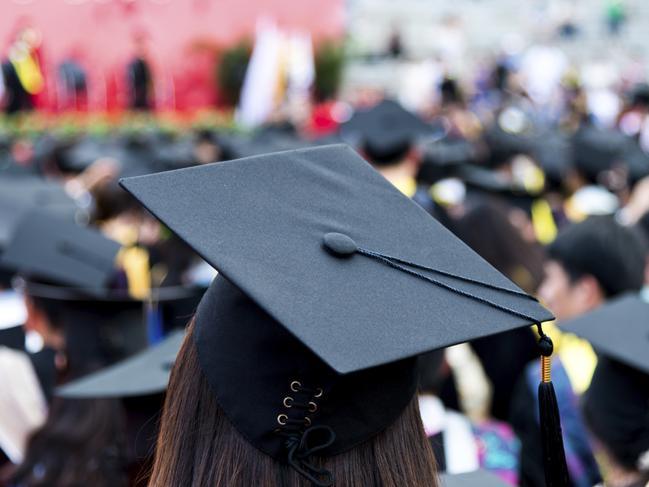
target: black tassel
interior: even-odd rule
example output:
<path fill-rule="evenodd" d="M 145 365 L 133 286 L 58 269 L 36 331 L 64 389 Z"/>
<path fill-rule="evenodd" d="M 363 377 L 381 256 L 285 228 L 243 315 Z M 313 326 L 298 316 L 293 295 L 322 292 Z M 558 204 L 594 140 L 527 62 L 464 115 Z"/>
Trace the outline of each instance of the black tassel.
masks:
<path fill-rule="evenodd" d="M 546 481 L 546 487 L 566 487 L 570 485 L 569 475 L 564 450 L 559 412 L 558 406 L 554 389 L 551 379 L 551 370 L 550 357 L 553 351 L 553 344 L 551 340 L 539 327 L 541 337 L 539 341 L 541 352 L 541 364 L 542 379 L 538 389 L 539 410 L 543 457 L 543 461 Z"/>

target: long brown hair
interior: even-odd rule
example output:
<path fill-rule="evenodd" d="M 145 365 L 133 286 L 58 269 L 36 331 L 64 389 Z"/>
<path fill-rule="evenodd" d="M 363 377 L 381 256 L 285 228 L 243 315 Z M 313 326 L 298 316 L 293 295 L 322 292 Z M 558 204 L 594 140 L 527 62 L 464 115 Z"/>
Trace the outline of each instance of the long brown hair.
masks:
<path fill-rule="evenodd" d="M 46 486 L 71 487 L 86 485 L 101 487 L 124 487 L 128 485 L 124 412 L 118 399 L 70 399 L 57 397 L 53 401 L 46 423 L 29 438 L 25 459 L 8 478 L 9 485 L 18 485 L 26 487 L 42 487 Z"/>
<path fill-rule="evenodd" d="M 172 371 L 158 439 L 156 455 L 149 487 L 207 486 L 214 487 L 260 486 L 269 487 L 306 487 L 310 484 L 293 470 L 257 450 L 238 433 L 223 413 L 200 368 L 193 340 L 193 324 L 189 325 L 189 330 Z M 354 487 L 438 486 L 434 457 L 420 420 L 417 402 L 414 397 L 407 408 L 395 422 L 379 435 L 345 453 L 318 461 L 335 475 L 336 485 Z"/>

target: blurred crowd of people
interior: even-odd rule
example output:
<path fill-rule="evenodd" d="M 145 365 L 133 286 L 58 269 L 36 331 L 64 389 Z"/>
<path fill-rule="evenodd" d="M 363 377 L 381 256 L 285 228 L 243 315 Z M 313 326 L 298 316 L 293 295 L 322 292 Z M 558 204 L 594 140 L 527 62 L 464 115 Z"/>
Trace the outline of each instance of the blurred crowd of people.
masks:
<path fill-rule="evenodd" d="M 31 234 L 20 246 L 27 256 L 4 265 L 0 285 L 0 346 L 0 428 L 0 486 L 146 485 L 163 391 L 78 397 L 58 397 L 56 388 L 120 360 L 163 339 L 171 330 L 182 327 L 216 272 L 118 186 L 118 179 L 280 151 L 336 143 L 350 144 L 382 175 L 523 290 L 538 297 L 557 317 L 557 326 L 545 325 L 555 344 L 553 380 L 557 394 L 571 486 L 643 487 L 649 480 L 649 371 L 618 364 L 629 381 L 624 392 L 616 392 L 602 371 L 604 361 L 586 340 L 561 330 L 561 324 L 591 312 L 626 293 L 640 293 L 649 282 L 649 86 L 638 76 L 603 84 L 569 70 L 560 52 L 540 45 L 524 58 L 502 58 L 469 81 L 441 75 L 425 107 L 416 114 L 376 89 L 357 89 L 353 100 L 327 99 L 307 113 L 279 109 L 268 122 L 254 131 L 238 132 L 212 127 L 177 134 L 154 129 L 126 133 L 61 135 L 45 133 L 33 138 L 6 133 L 0 142 L 0 252 L 15 252 L 17 230 Z M 440 470 L 455 474 L 485 468 L 512 485 L 545 486 L 536 400 L 539 371 L 535 331 L 528 327 L 427 354 L 420 363 L 419 409 Z M 36 280 L 41 286 L 66 289 L 85 284 L 80 271 L 63 259 L 78 246 L 94 259 L 104 244 L 68 229 L 67 224 L 96 232 L 95 238 L 119 242 L 120 251 L 113 256 L 119 270 L 101 282 L 110 297 L 84 296 L 82 303 L 92 302 L 92 310 L 82 315 L 94 332 L 82 332 L 70 322 L 79 319 L 80 298 L 61 297 L 31 285 Z M 29 53 L 19 52 L 3 68 L 6 89 L 21 94 L 4 106 L 10 111 L 28 108 L 39 77 L 30 76 Z M 132 108 L 149 108 L 145 87 L 151 82 L 145 61 L 136 60 L 128 67 L 134 82 Z M 52 242 L 64 241 L 63 228 L 72 242 L 53 249 L 42 269 L 30 267 Z M 620 316 L 610 332 L 625 338 L 625 316 Z M 626 399 L 608 409 L 607 392 Z M 119 320 L 129 322 L 129 331 L 114 331 Z M 17 79 L 23 90 L 10 86 L 9 79 Z M 117 306 L 115 294 L 129 306 Z M 130 306 L 136 317 L 124 318 Z M 20 42 L 30 43 L 26 32 Z"/>
<path fill-rule="evenodd" d="M 0 74 L 0 104 L 4 113 L 8 115 L 40 109 L 63 111 L 85 111 L 96 108 L 94 100 L 90 100 L 90 89 L 94 88 L 94 98 L 102 97 L 106 105 L 107 89 L 105 79 L 101 87 L 90 85 L 88 70 L 77 53 L 73 51 L 53 69 L 43 61 L 42 34 L 38 28 L 27 23 L 18 27 L 2 61 L 2 68 Z M 123 79 L 119 84 L 123 91 L 124 108 L 135 110 L 148 110 L 154 107 L 153 81 L 148 50 L 148 43 L 146 35 L 138 31 L 132 37 L 133 53 L 131 59 L 127 59 L 123 71 Z M 104 92 L 100 95 L 96 94 L 99 88 Z"/>

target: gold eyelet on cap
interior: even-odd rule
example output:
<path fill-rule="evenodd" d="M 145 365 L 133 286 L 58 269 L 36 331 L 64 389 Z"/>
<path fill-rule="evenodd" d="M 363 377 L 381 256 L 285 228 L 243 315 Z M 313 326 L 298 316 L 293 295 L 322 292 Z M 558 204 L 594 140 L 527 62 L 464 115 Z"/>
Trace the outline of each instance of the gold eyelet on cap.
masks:
<path fill-rule="evenodd" d="M 321 388 L 317 388 L 314 397 L 317 398 L 321 397 L 323 394 L 323 389 Z"/>
<path fill-rule="evenodd" d="M 294 392 L 299 392 L 300 389 L 302 385 L 301 384 L 299 381 L 292 381 L 290 385 L 290 389 Z"/>
<path fill-rule="evenodd" d="M 312 423 L 310 418 L 309 417 L 305 417 L 304 420 L 305 424 L 307 427 L 311 426 Z"/>
<path fill-rule="evenodd" d="M 282 426 L 286 425 L 288 418 L 289 417 L 285 414 L 280 414 L 277 416 L 277 420 L 278 424 L 282 425 Z"/>
<path fill-rule="evenodd" d="M 285 397 L 283 401 L 283 405 L 287 408 L 291 408 L 292 406 L 293 401 L 294 401 L 292 397 L 288 396 L 286 397 Z"/>
<path fill-rule="evenodd" d="M 317 404 L 314 402 L 310 401 L 308 404 L 309 408 L 309 412 L 313 413 L 317 411 Z"/>

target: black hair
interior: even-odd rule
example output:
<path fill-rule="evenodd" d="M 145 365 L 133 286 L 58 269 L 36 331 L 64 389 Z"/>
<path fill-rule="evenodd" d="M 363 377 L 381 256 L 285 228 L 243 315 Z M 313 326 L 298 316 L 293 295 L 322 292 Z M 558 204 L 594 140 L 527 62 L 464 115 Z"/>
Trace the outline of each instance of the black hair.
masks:
<path fill-rule="evenodd" d="M 573 282 L 586 275 L 593 275 L 608 298 L 627 291 L 638 291 L 643 287 L 646 246 L 640 234 L 635 230 L 618 224 L 613 218 L 606 216 L 593 216 L 584 221 L 567 227 L 548 248 L 548 257 L 560 263 Z"/>
<path fill-rule="evenodd" d="M 402 162 L 411 150 L 413 145 L 410 137 L 405 135 L 399 137 L 395 137 L 388 143 L 384 140 L 378 140 L 373 137 L 367 137 L 362 144 L 362 152 L 373 166 L 378 167 L 384 167 L 396 165 Z"/>
<path fill-rule="evenodd" d="M 606 357 L 600 357 L 590 386 L 582 400 L 582 411 L 585 422 L 593 435 L 602 443 L 616 462 L 627 469 L 634 471 L 638 470 L 638 462 L 643 454 L 649 450 L 649 380 L 649 375 L 641 371 Z"/>

